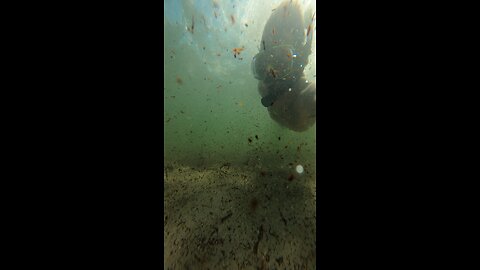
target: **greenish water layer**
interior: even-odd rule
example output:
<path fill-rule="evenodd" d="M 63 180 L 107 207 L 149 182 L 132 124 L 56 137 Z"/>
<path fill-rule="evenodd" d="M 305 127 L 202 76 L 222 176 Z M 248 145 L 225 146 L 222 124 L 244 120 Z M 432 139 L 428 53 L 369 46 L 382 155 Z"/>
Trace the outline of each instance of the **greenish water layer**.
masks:
<path fill-rule="evenodd" d="M 277 167 L 282 168 L 291 164 L 301 164 L 311 168 L 315 166 L 316 125 L 307 131 L 300 133 L 281 127 L 270 118 L 266 108 L 262 106 L 257 89 L 257 82 L 251 72 L 250 65 L 252 58 L 258 51 L 259 39 L 268 16 L 261 12 L 243 15 L 239 7 L 226 9 L 212 7 L 212 11 L 198 12 L 187 1 L 183 1 L 183 16 L 178 21 L 165 19 L 164 53 L 165 57 L 164 114 L 164 157 L 166 164 L 178 163 L 193 166 L 206 167 L 221 163 L 249 165 L 263 167 Z M 310 63 L 305 70 L 308 79 L 315 79 L 315 48 L 313 50 Z M 240 55 L 234 57 L 232 48 L 244 48 Z M 229 14 L 236 16 L 234 24 Z M 195 28 L 191 32 L 192 22 Z"/>

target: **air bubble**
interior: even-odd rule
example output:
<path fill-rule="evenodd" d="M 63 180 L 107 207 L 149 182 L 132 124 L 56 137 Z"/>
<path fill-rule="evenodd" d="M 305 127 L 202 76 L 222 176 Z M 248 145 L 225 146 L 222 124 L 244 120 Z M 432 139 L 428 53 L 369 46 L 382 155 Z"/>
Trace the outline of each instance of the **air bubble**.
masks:
<path fill-rule="evenodd" d="M 302 174 L 304 171 L 303 166 L 301 165 L 297 165 L 296 167 L 296 171 L 298 174 Z"/>

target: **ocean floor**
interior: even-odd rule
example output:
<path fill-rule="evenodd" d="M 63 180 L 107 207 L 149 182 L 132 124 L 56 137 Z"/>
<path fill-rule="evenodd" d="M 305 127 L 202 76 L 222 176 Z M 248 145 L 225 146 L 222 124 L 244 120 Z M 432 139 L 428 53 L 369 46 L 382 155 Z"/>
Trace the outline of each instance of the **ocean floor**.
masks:
<path fill-rule="evenodd" d="M 316 179 L 314 170 L 306 168 L 302 176 L 295 172 L 295 168 L 275 169 L 262 169 L 252 166 L 235 166 L 228 163 L 201 169 L 177 165 L 169 165 L 164 168 L 164 263 L 165 269 L 316 269 Z"/>

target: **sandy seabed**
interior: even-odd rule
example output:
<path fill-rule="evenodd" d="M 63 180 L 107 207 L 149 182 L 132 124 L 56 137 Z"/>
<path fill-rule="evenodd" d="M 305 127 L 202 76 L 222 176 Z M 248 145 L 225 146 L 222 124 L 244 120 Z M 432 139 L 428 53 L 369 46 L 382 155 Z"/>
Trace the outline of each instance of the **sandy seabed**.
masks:
<path fill-rule="evenodd" d="M 177 165 L 169 165 L 164 168 L 164 263 L 165 269 L 316 269 L 316 179 L 314 170 L 306 168 L 302 175 L 296 174 L 294 168 L 278 169 L 262 169 L 250 166 L 233 166 L 228 163 L 201 169 Z"/>

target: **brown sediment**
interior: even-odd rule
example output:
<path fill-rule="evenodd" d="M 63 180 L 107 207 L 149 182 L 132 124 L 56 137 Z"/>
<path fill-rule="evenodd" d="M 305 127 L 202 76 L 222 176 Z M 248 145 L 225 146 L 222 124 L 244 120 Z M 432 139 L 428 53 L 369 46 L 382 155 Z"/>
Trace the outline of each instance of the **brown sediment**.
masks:
<path fill-rule="evenodd" d="M 190 167 L 175 163 L 167 163 L 164 167 L 166 171 L 164 175 L 164 241 L 165 245 L 164 264 L 166 269 L 197 269 L 227 269 L 246 268 L 250 266 L 268 269 L 283 267 L 301 269 L 308 264 L 307 269 L 315 269 L 315 255 L 305 257 L 301 254 L 315 254 L 315 194 L 314 178 L 310 179 L 311 186 L 307 190 L 308 181 L 292 182 L 288 190 L 286 186 L 273 183 L 273 178 L 259 178 L 260 170 L 250 166 L 236 165 L 230 159 L 211 166 Z M 304 198 L 303 192 L 292 192 L 300 188 L 307 191 Z M 254 196 L 243 199 L 254 191 Z M 271 172 L 263 169 L 266 176 Z M 219 169 L 224 170 L 223 174 L 218 173 Z M 250 210 L 256 209 L 254 216 Z M 305 203 L 311 204 L 307 209 Z"/>

